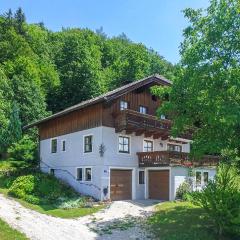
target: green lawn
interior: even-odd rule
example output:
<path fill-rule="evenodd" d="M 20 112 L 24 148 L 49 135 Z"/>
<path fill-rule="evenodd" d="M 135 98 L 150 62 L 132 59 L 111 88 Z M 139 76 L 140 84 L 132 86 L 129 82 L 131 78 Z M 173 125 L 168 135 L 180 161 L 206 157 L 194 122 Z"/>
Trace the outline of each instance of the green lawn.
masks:
<path fill-rule="evenodd" d="M 38 205 L 30 203 L 22 199 L 17 198 L 13 198 L 17 201 L 22 205 L 27 208 L 29 208 L 38 212 L 56 217 L 65 218 L 75 218 L 95 213 L 96 212 L 105 207 L 103 206 L 105 205 L 97 205 L 97 204 L 90 207 L 85 206 L 83 207 L 66 209 L 60 208 L 55 204 L 51 202 L 49 202 L 42 204 L 38 204 Z M 16 177 L 12 176 L 11 177 L 7 176 L 0 175 L 0 193 L 4 194 L 6 197 L 10 197 L 8 195 L 9 189 Z M 63 193 L 63 197 L 64 197 L 64 193 L 67 193 L 76 195 L 78 193 L 74 193 L 74 190 L 72 190 L 59 183 L 55 181 L 51 181 L 49 180 L 46 184 L 45 182 L 44 188 L 48 188 L 50 184 L 51 185 L 54 184 L 55 188 L 54 189 L 50 188 L 48 193 L 50 194 L 57 188 L 61 189 L 57 192 Z M 19 166 L 23 165 L 22 164 L 21 162 L 15 162 L 7 160 L 8 161 L 0 161 L 0 171 L 9 170 L 19 169 Z M 46 180 L 44 177 L 42 181 Z"/>
<path fill-rule="evenodd" d="M 53 205 L 37 205 L 31 204 L 23 200 L 16 199 L 25 207 L 34 210 L 40 213 L 50 215 L 55 217 L 66 218 L 76 218 L 91 214 L 92 214 L 102 209 L 104 205 L 100 205 L 93 207 L 76 208 L 70 209 L 60 209 Z"/>
<path fill-rule="evenodd" d="M 167 240 L 213 240 L 217 239 L 213 231 L 213 226 L 202 209 L 187 202 L 167 202 L 157 206 L 157 212 L 153 216 L 149 218 L 148 223 L 152 232 L 156 235 L 156 239 Z"/>
<path fill-rule="evenodd" d="M 16 230 L 12 229 L 9 225 L 0 219 L 0 239 L 3 240 L 26 240 L 28 239 L 25 235 L 21 233 Z"/>
<path fill-rule="evenodd" d="M 44 205 L 37 205 L 29 203 L 21 199 L 14 198 L 14 200 L 19 202 L 19 203 L 25 207 L 36 211 L 40 213 L 50 215 L 55 217 L 66 218 L 76 218 L 95 213 L 96 212 L 104 208 L 104 205 L 97 205 L 93 207 L 74 208 L 72 209 L 61 209 L 52 204 Z M 6 197 L 10 197 L 8 195 L 8 189 L 2 188 L 0 188 L 0 193 L 4 194 Z"/>

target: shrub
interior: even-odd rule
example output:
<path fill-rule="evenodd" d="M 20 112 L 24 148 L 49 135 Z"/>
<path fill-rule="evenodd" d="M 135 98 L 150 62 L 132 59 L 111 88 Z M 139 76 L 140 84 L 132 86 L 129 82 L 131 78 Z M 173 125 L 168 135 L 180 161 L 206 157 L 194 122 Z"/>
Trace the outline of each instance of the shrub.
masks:
<path fill-rule="evenodd" d="M 25 135 L 21 140 L 11 146 L 8 150 L 8 155 L 9 153 L 10 160 L 15 161 L 23 161 L 31 165 L 35 164 L 37 160 L 37 144 L 32 140 L 31 140 L 29 136 Z"/>
<path fill-rule="evenodd" d="M 55 178 L 55 177 L 48 174 L 38 173 L 32 175 L 28 175 L 17 177 L 13 182 L 9 190 L 9 195 L 19 198 L 31 203 L 37 204 L 42 203 L 42 204 L 55 203 L 59 202 L 59 199 L 64 198 L 66 199 L 79 197 L 79 194 L 75 192 L 72 188 Z"/>
<path fill-rule="evenodd" d="M 198 205 L 204 208 L 207 213 L 214 223 L 216 227 L 218 235 L 221 236 L 225 234 L 230 234 L 240 236 L 240 178 L 235 168 L 226 164 L 220 164 L 217 171 L 214 181 L 210 181 L 208 185 L 200 192 L 194 192 L 191 194 L 193 203 Z"/>
<path fill-rule="evenodd" d="M 179 199 L 186 200 L 187 196 L 187 194 L 191 192 L 192 190 L 190 183 L 186 181 L 185 181 L 181 184 L 180 184 L 176 191 L 176 198 Z"/>
<path fill-rule="evenodd" d="M 35 177 L 32 175 L 28 175 L 24 176 L 21 176 L 15 179 L 11 186 L 9 190 L 9 194 L 12 196 L 22 199 L 25 199 L 26 195 L 29 195 L 33 193 L 34 192 L 35 182 Z"/>

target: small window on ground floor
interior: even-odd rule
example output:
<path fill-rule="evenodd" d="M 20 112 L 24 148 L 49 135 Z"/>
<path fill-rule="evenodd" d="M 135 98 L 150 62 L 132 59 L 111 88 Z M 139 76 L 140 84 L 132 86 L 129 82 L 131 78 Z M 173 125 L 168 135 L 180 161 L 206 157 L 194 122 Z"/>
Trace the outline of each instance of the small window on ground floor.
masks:
<path fill-rule="evenodd" d="M 77 168 L 77 174 L 76 178 L 78 181 L 82 181 L 83 179 L 83 169 L 81 168 Z"/>
<path fill-rule="evenodd" d="M 204 172 L 203 175 L 204 185 L 206 185 L 207 184 L 209 180 L 209 176 L 208 172 Z"/>
<path fill-rule="evenodd" d="M 53 177 L 55 173 L 54 169 L 50 169 L 50 175 L 53 175 Z"/>
<path fill-rule="evenodd" d="M 201 172 L 200 171 L 196 171 L 196 184 L 197 186 L 201 186 Z"/>
<path fill-rule="evenodd" d="M 85 168 L 85 181 L 91 181 L 92 179 L 92 169 L 90 168 Z"/>
<path fill-rule="evenodd" d="M 139 184 L 145 184 L 145 171 L 143 170 L 139 170 Z"/>

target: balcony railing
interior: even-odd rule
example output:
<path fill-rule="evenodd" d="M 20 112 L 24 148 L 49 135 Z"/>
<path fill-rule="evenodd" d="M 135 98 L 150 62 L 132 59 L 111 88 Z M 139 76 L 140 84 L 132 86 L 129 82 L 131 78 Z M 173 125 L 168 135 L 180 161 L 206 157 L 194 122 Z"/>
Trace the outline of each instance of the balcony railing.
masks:
<path fill-rule="evenodd" d="M 140 113 L 132 110 L 126 109 L 127 110 L 123 110 L 116 116 L 115 121 L 115 127 L 117 131 L 127 130 L 140 131 L 150 132 L 153 134 L 159 134 L 165 132 L 165 133 L 170 131 L 171 125 L 171 121 L 169 120 L 164 119 L 159 119 L 156 117 L 151 115 L 145 114 Z"/>
<path fill-rule="evenodd" d="M 200 159 L 198 160 L 190 159 L 189 154 L 187 153 L 182 152 L 162 151 L 155 151 L 153 152 L 139 152 L 137 153 L 139 160 L 139 167 L 150 167 L 171 166 L 188 166 L 188 167 L 192 166 L 196 167 L 201 166 L 215 166 L 217 165 L 219 161 L 219 157 L 217 156 L 206 155 Z"/>

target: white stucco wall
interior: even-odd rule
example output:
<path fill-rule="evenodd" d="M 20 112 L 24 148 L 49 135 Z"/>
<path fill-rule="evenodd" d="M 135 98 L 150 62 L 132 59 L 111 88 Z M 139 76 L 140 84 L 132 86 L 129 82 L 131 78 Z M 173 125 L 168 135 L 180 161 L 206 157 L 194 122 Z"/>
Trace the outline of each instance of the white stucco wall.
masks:
<path fill-rule="evenodd" d="M 110 169 L 132 169 L 132 195 L 133 199 L 143 199 L 148 195 L 147 178 L 147 171 L 145 171 L 145 184 L 141 185 L 138 184 L 138 158 L 136 154 L 138 152 L 143 152 L 143 147 L 144 139 L 151 140 L 154 142 L 154 151 L 162 151 L 167 150 L 167 141 L 163 141 L 160 139 L 145 138 L 144 136 L 135 136 L 135 134 L 127 135 L 130 139 L 130 154 L 124 153 L 119 153 L 118 148 L 118 137 L 125 134 L 115 133 L 115 128 L 103 127 L 99 127 L 63 135 L 57 137 L 58 142 L 57 153 L 51 153 L 51 139 L 47 139 L 40 142 L 40 157 L 42 162 L 41 167 L 43 171 L 48 172 L 50 168 L 55 169 L 55 175 L 60 178 L 66 181 L 78 191 L 85 194 L 93 196 L 98 199 L 106 199 L 110 197 Z M 187 168 L 180 167 L 178 168 L 167 168 L 171 169 L 170 182 L 170 200 L 175 200 L 176 190 L 181 183 L 185 180 L 188 175 Z M 76 180 L 76 167 L 92 167 L 92 182 L 87 182 L 83 181 L 81 182 Z M 93 152 L 89 153 L 84 153 L 84 136 L 93 134 Z M 183 152 L 190 152 L 190 143 L 182 144 Z M 104 155 L 102 158 L 99 153 L 99 147 L 102 143 L 105 147 Z M 61 149 L 62 140 L 66 140 L 66 150 L 64 153 Z M 104 188 L 108 188 L 108 192 L 107 196 L 104 196 L 103 191 Z M 210 177 L 214 176 L 214 172 L 210 171 L 209 176 Z"/>

